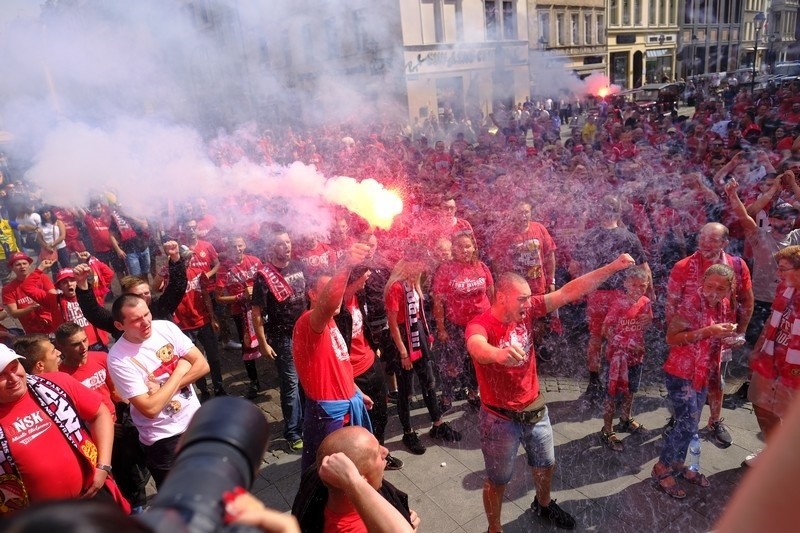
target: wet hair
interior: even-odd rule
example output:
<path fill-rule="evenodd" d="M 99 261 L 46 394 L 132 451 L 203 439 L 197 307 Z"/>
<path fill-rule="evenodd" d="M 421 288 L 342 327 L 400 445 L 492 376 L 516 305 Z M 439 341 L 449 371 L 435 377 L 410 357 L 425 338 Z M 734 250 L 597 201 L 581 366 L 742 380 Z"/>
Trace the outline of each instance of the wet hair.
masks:
<path fill-rule="evenodd" d="M 4 521 L 3 530 L 7 533 L 36 533 L 57 531 L 61 533 L 116 533 L 120 532 L 143 533 L 152 533 L 153 530 L 140 521 L 125 515 L 119 507 L 103 502 L 75 499 L 77 500 L 53 501 L 37 504 L 16 513 Z"/>
<path fill-rule="evenodd" d="M 705 271 L 703 276 L 704 280 L 713 275 L 719 276 L 725 278 L 728 282 L 731 289 L 733 289 L 735 285 L 735 281 L 734 270 L 730 266 L 723 264 L 713 264 Z"/>
<path fill-rule="evenodd" d="M 64 322 L 56 329 L 55 333 L 55 337 L 56 343 L 62 345 L 70 338 L 78 333 L 83 331 L 83 327 L 74 322 Z"/>
<path fill-rule="evenodd" d="M 27 373 L 31 373 L 35 364 L 44 358 L 44 352 L 41 347 L 42 343 L 49 341 L 49 337 L 43 334 L 30 334 L 16 338 L 13 343 L 13 348 L 16 353 L 24 357 L 20 362 Z"/>
<path fill-rule="evenodd" d="M 136 287 L 142 284 L 149 284 L 148 280 L 142 276 L 137 276 L 129 275 L 123 277 L 120 281 L 120 285 L 123 293 L 127 293 Z"/>
<path fill-rule="evenodd" d="M 774 254 L 775 261 L 778 262 L 782 260 L 786 260 L 795 268 L 800 268 L 800 245 L 792 245 L 794 246 L 789 246 L 781 250 Z"/>
<path fill-rule="evenodd" d="M 115 299 L 112 305 L 112 316 L 114 321 L 122 323 L 124 322 L 124 315 L 123 310 L 126 308 L 131 308 L 136 306 L 140 302 L 146 302 L 143 298 L 137 295 L 129 294 L 123 294 Z"/>

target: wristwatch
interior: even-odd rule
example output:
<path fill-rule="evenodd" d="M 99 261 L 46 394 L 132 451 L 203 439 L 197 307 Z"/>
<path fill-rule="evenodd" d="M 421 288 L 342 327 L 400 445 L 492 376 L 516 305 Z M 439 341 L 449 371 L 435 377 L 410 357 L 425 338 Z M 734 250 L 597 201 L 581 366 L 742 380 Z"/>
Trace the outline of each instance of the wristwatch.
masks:
<path fill-rule="evenodd" d="M 108 473 L 111 473 L 112 469 L 112 466 L 98 463 L 96 466 L 96 469 L 102 470 Z"/>

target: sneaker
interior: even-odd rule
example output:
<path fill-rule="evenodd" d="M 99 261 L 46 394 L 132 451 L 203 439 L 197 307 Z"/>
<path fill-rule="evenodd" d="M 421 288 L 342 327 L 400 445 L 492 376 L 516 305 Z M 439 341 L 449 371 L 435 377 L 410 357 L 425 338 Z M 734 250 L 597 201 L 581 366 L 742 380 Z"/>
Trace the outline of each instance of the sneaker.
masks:
<path fill-rule="evenodd" d="M 391 455 L 386 455 L 386 461 L 385 470 L 400 470 L 404 465 L 403 461 Z"/>
<path fill-rule="evenodd" d="M 224 344 L 223 343 L 223 348 L 237 350 L 242 348 L 242 344 L 233 340 L 229 340 L 229 341 Z"/>
<path fill-rule="evenodd" d="M 396 404 L 397 402 L 398 392 L 399 391 L 395 390 L 393 391 L 389 391 L 387 395 L 387 403 L 392 403 Z"/>
<path fill-rule="evenodd" d="M 449 442 L 456 442 L 461 440 L 462 436 L 458 431 L 452 429 L 447 422 L 442 422 L 441 424 L 432 426 L 429 435 L 432 439 L 443 439 Z"/>
<path fill-rule="evenodd" d="M 726 447 L 730 446 L 732 443 L 732 438 L 726 427 L 724 426 L 723 421 L 725 419 L 721 419 L 715 422 L 710 423 L 708 429 L 710 434 L 714 436 L 718 442 Z"/>
<path fill-rule="evenodd" d="M 750 467 L 755 467 L 758 462 L 758 458 L 763 450 L 760 449 L 755 452 L 748 455 L 746 457 L 742 464 L 743 466 Z"/>
<path fill-rule="evenodd" d="M 666 424 L 662 430 L 662 436 L 665 437 L 671 432 L 675 425 L 675 421 L 674 417 L 671 417 L 667 419 L 667 423 Z"/>
<path fill-rule="evenodd" d="M 554 498 L 547 507 L 541 507 L 537 500 L 535 497 L 530 507 L 536 515 L 550 521 L 559 528 L 572 530 L 575 529 L 576 524 L 574 518 L 558 506 Z"/>
<path fill-rule="evenodd" d="M 288 443 L 289 450 L 293 452 L 298 452 L 303 450 L 303 445 L 304 447 L 303 440 L 301 439 L 295 439 L 297 440 L 293 440 Z"/>
<path fill-rule="evenodd" d="M 425 453 L 426 449 L 424 445 L 420 440 L 417 433 L 413 431 L 409 433 L 404 433 L 402 440 L 403 443 L 408 449 L 411 453 L 417 455 L 421 455 Z"/>

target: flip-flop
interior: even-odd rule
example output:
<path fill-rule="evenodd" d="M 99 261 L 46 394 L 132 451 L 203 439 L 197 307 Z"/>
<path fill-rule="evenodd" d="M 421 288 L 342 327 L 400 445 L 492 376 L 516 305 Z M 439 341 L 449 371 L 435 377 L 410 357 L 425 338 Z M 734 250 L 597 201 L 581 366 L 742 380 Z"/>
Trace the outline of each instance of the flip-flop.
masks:
<path fill-rule="evenodd" d="M 676 499 L 682 499 L 686 498 L 687 494 L 678 484 L 677 481 L 676 472 L 669 470 L 659 475 L 655 473 L 655 467 L 651 473 L 651 478 L 654 483 L 656 488 L 660 490 L 669 496 Z M 665 486 L 660 482 L 670 477 L 672 477 L 675 482 L 675 484 L 671 486 Z"/>

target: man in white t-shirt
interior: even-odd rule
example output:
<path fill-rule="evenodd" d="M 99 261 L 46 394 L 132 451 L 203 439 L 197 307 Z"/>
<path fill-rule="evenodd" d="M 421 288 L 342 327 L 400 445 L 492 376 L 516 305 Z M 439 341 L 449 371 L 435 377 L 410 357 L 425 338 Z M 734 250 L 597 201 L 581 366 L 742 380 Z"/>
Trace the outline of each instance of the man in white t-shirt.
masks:
<path fill-rule="evenodd" d="M 132 423 L 137 427 L 146 458 L 146 464 L 159 488 L 173 463 L 177 443 L 200 404 L 191 384 L 209 372 L 209 365 L 192 341 L 171 322 L 159 320 L 154 321 L 145 300 L 138 296 L 126 294 L 116 299 L 111 309 L 115 325 L 123 335 L 109 351 L 108 368 L 119 395 L 130 402 Z"/>

